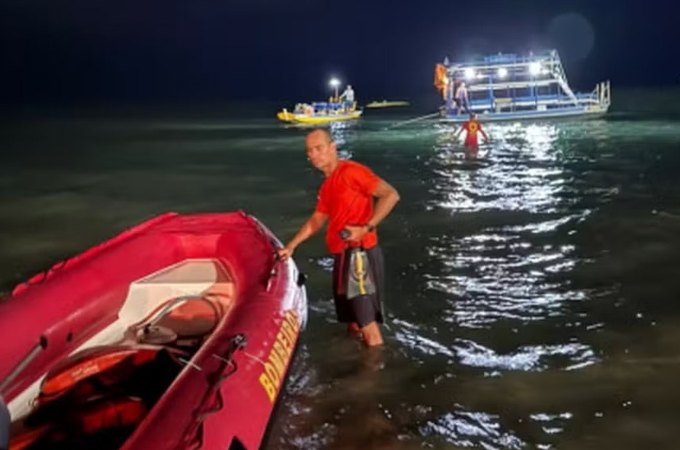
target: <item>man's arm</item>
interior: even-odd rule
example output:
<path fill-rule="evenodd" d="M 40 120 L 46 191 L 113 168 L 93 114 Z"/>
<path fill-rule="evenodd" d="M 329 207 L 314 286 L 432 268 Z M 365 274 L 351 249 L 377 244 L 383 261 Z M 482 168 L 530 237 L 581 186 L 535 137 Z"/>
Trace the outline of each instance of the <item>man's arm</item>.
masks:
<path fill-rule="evenodd" d="M 489 137 L 488 136 L 480 124 L 479 129 L 479 130 L 483 136 L 485 140 L 485 142 L 487 142 L 489 141 Z"/>
<path fill-rule="evenodd" d="M 369 232 L 368 227 L 376 227 L 384 218 L 388 216 L 400 198 L 397 190 L 384 180 L 380 179 L 379 183 L 372 195 L 378 199 L 375 206 L 373 215 L 365 226 L 347 226 L 346 228 L 350 233 L 346 240 L 357 241 L 362 239 L 365 234 Z"/>
<path fill-rule="evenodd" d="M 396 189 L 388 183 L 381 179 L 378 185 L 372 195 L 378 199 L 375 206 L 373 217 L 369 220 L 368 225 L 371 225 L 375 227 L 386 217 L 387 217 L 397 203 L 401 199 Z"/>
<path fill-rule="evenodd" d="M 327 220 L 328 216 L 327 214 L 315 211 L 305 223 L 301 227 L 297 233 L 285 247 L 278 250 L 277 252 L 280 258 L 284 260 L 292 256 L 296 247 L 303 242 L 318 232 L 323 226 Z"/>

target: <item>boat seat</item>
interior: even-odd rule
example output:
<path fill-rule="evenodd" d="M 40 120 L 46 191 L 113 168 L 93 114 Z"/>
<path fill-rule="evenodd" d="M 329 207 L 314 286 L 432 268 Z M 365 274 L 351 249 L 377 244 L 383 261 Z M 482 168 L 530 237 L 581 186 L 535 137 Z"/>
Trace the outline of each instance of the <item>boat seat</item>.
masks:
<path fill-rule="evenodd" d="M 179 298 L 207 297 L 219 309 L 221 319 L 228 315 L 235 305 L 236 287 L 229 274 L 219 260 L 211 258 L 187 259 L 148 275 L 131 283 L 126 297 L 118 312 L 117 320 L 99 331 L 74 351 L 74 355 L 89 348 L 117 345 L 129 338 L 131 327 L 142 322 L 146 323 L 153 314 L 161 310 L 168 301 Z M 178 330 L 178 334 L 189 338 L 209 328 L 213 321 L 209 320 L 212 308 L 206 304 L 186 306 L 177 303 L 176 310 L 155 325 Z M 29 415 L 32 410 L 31 404 L 40 393 L 40 382 L 36 381 L 9 404 L 12 418 L 16 420 Z M 185 329 L 179 329 L 180 322 L 188 323 L 187 318 L 196 318 L 191 326 L 187 325 Z M 160 335 L 157 328 L 154 332 L 155 338 Z M 153 342 L 150 338 L 147 342 Z"/>
<path fill-rule="evenodd" d="M 211 302 L 218 307 L 221 317 L 227 316 L 235 304 L 236 288 L 228 273 L 219 261 L 212 259 L 188 259 L 131 283 L 127 296 L 118 313 L 118 320 L 90 339 L 81 349 L 94 346 L 115 344 L 122 341 L 130 329 L 142 322 L 148 322 L 148 319 L 161 310 L 170 300 L 182 298 L 210 298 Z M 178 304 L 172 316 L 193 314 L 190 309 L 194 309 L 193 313 L 200 309 L 207 311 L 206 306 L 198 307 L 182 307 Z"/>

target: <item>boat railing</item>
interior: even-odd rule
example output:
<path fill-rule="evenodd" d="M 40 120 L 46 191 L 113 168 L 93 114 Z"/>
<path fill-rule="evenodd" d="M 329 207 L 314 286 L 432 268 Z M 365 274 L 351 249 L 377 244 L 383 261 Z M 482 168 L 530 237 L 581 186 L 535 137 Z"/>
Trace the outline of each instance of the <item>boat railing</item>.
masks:
<path fill-rule="evenodd" d="M 599 83 L 598 84 L 592 93 L 594 97 L 602 107 L 607 108 L 611 105 L 611 84 L 609 80 Z"/>
<path fill-rule="evenodd" d="M 351 105 L 347 102 L 340 103 L 330 102 L 313 102 L 311 105 L 313 109 L 313 114 L 328 115 L 334 115 L 345 114 L 354 111 L 356 108 L 356 103 L 351 104 Z"/>
<path fill-rule="evenodd" d="M 472 84 L 467 87 L 468 92 L 473 92 L 494 90 L 513 89 L 518 89 L 532 87 L 544 87 L 553 85 L 558 83 L 557 79 L 547 78 L 545 79 L 536 79 L 520 81 L 509 81 L 490 83 L 482 81 L 475 84 Z"/>
<path fill-rule="evenodd" d="M 455 62 L 449 65 L 450 69 L 457 69 L 469 67 L 482 68 L 485 66 L 512 65 L 520 65 L 529 64 L 533 62 L 541 62 L 550 61 L 559 62 L 559 58 L 555 50 L 550 50 L 545 52 L 533 53 L 528 55 L 508 54 L 500 54 L 475 58 L 462 62 Z"/>
<path fill-rule="evenodd" d="M 532 95 L 509 97 L 489 97 L 477 99 L 472 99 L 469 103 L 472 110 L 479 111 L 497 111 L 497 112 L 509 110 L 524 109 L 528 107 L 541 108 L 564 107 L 572 106 L 577 107 L 599 105 L 603 107 L 608 107 L 608 101 L 603 101 L 602 96 L 602 85 L 597 85 L 601 87 L 590 93 L 581 93 L 575 94 L 576 103 L 572 97 L 562 93 L 538 95 Z"/>

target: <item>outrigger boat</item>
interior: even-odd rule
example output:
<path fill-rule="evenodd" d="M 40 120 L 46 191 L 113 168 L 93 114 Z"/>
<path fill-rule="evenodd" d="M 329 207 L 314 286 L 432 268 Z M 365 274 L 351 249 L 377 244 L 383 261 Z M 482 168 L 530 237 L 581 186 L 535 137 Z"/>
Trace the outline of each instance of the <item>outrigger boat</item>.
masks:
<path fill-rule="evenodd" d="M 314 102 L 310 104 L 297 104 L 292 113 L 285 109 L 277 113 L 277 118 L 282 121 L 286 122 L 304 124 L 322 124 L 341 121 L 355 120 L 360 118 L 363 112 L 361 109 L 357 109 L 355 104 L 349 105 L 344 102 L 328 101 L 330 102 Z"/>
<path fill-rule="evenodd" d="M 606 113 L 611 103 L 610 81 L 599 82 L 591 93 L 578 93 L 573 91 L 568 83 L 566 75 L 557 51 L 551 50 L 543 53 L 522 56 L 514 54 L 500 54 L 487 56 L 480 59 L 455 63 L 444 62 L 435 66 L 435 86 L 441 93 L 445 103 L 441 108 L 441 120 L 445 122 L 463 122 L 467 120 L 469 111 L 476 113 L 481 121 L 524 120 L 579 116 L 584 117 L 597 117 Z M 460 88 L 467 89 L 467 96 L 461 94 Z"/>
<path fill-rule="evenodd" d="M 238 450 L 260 448 L 307 316 L 307 300 L 302 277 L 292 260 L 280 261 L 274 256 L 281 243 L 256 219 L 241 212 L 228 213 L 187 215 L 167 213 L 137 226 L 108 241 L 63 262 L 17 286 L 9 297 L 0 301 L 0 326 L 4 337 L 0 352 L 0 408 L 6 401 L 11 417 L 10 450 L 50 450 L 83 448 L 137 450 Z M 6 408 L 0 410 L 0 447 L 6 445 L 7 425 Z"/>

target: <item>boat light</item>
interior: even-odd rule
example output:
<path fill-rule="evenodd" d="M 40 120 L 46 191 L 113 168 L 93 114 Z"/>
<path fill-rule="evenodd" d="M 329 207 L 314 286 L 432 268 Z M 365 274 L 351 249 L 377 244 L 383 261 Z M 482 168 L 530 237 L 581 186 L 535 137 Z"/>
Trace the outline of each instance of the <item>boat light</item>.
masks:
<path fill-rule="evenodd" d="M 473 79 L 475 76 L 475 71 L 471 68 L 466 68 L 465 71 L 465 77 L 468 79 Z"/>
<path fill-rule="evenodd" d="M 332 78 L 329 83 L 331 87 L 335 88 L 339 86 L 341 81 L 336 78 Z"/>
<path fill-rule="evenodd" d="M 540 63 L 536 62 L 532 62 L 529 66 L 529 70 L 530 74 L 534 76 L 540 74 L 541 72 L 541 67 Z"/>
<path fill-rule="evenodd" d="M 508 73 L 507 69 L 504 67 L 502 67 L 497 70 L 498 77 L 503 78 L 507 77 Z"/>

